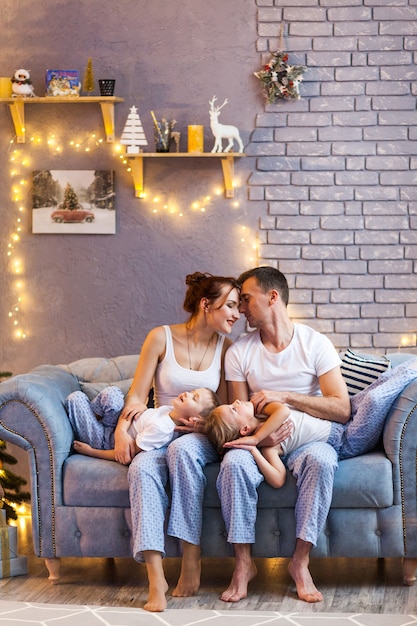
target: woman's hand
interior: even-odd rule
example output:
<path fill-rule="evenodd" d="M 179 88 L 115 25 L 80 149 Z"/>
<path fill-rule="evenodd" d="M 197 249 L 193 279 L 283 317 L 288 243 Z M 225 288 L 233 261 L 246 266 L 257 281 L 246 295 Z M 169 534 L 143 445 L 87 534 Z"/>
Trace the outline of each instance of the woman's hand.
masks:
<path fill-rule="evenodd" d="M 115 433 L 115 445 L 114 452 L 116 461 L 121 464 L 126 465 L 130 464 L 134 457 L 136 453 L 137 449 L 135 444 L 135 440 L 131 437 L 125 429 L 120 428 L 116 428 Z"/>
<path fill-rule="evenodd" d="M 148 407 L 142 402 L 134 402 L 136 403 L 125 404 L 119 416 L 119 420 L 127 420 L 130 424 L 134 418 L 139 417 Z"/>
<path fill-rule="evenodd" d="M 188 433 L 197 432 L 204 432 L 205 424 L 205 419 L 197 416 L 196 417 L 192 417 L 188 419 L 184 418 L 178 418 L 181 424 L 176 426 L 175 429 L 176 432 Z"/>
<path fill-rule="evenodd" d="M 136 403 L 124 407 L 119 417 L 117 425 L 114 433 L 115 439 L 114 454 L 115 452 L 115 460 L 120 463 L 126 465 L 130 464 L 137 452 L 136 442 L 128 432 L 133 419 L 138 418 L 144 411 L 147 407 L 142 403 Z"/>

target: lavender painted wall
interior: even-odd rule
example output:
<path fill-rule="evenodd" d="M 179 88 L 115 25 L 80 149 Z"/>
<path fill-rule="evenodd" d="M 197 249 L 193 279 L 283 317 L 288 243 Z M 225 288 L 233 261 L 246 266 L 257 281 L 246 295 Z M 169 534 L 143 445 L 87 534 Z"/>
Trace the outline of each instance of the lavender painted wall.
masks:
<path fill-rule="evenodd" d="M 182 308 L 186 274 L 197 270 L 234 275 L 256 263 L 256 254 L 240 239 L 253 242 L 257 226 L 256 204 L 247 202 L 247 179 L 254 163 L 251 157 L 235 160 L 235 174 L 239 186 L 232 201 L 215 191 L 224 187 L 220 161 L 191 159 L 145 163 L 146 200 L 135 199 L 131 175 L 108 143 L 97 147 L 90 134 L 104 135 L 99 105 L 26 105 L 27 144 L 9 145 L 14 133 L 7 105 L 0 103 L 0 145 L 3 165 L 0 171 L 1 252 L 0 257 L 0 368 L 18 373 L 44 362 L 61 363 L 88 356 L 110 356 L 138 352 L 146 332 L 154 325 L 184 319 Z M 116 77 L 116 94 L 125 100 L 115 106 L 116 134 L 119 138 L 131 105 L 137 106 L 149 143 L 148 150 L 153 152 L 153 131 L 151 109 L 158 117 L 175 118 L 182 134 L 181 150 L 187 151 L 187 124 L 205 124 L 206 151 L 214 144 L 209 126 L 208 101 L 216 94 L 221 103 L 226 96 L 230 102 L 220 113 L 223 123 L 236 123 L 246 146 L 253 130 L 256 112 L 264 106 L 253 73 L 260 61 L 256 48 L 256 5 L 251 1 L 227 0 L 169 2 L 165 0 L 75 1 L 14 2 L 6 0 L 2 3 L 2 32 L 0 75 L 9 76 L 19 67 L 30 69 L 36 95 L 44 95 L 44 70 L 54 68 L 79 69 L 83 75 L 88 57 L 92 56 L 95 78 Z M 32 169 L 114 169 L 117 198 L 117 235 L 32 235 L 30 181 Z M 20 217 L 21 239 L 12 246 L 12 258 L 21 261 L 22 272 L 17 276 L 6 254 Z M 15 284 L 18 279 L 24 284 L 19 313 L 8 319 L 18 296 Z M 13 320 L 29 334 L 25 341 L 13 338 Z M 13 201 L 13 184 L 21 187 L 22 202 Z M 46 142 L 54 135 L 62 151 L 57 154 L 54 146 Z M 71 140 L 84 142 L 78 150 L 68 145 Z M 9 162 L 14 150 L 18 151 L 15 163 Z M 18 175 L 10 174 L 17 164 Z M 196 200 L 201 208 L 191 208 Z M 24 14 L 24 27 L 19 25 Z"/>

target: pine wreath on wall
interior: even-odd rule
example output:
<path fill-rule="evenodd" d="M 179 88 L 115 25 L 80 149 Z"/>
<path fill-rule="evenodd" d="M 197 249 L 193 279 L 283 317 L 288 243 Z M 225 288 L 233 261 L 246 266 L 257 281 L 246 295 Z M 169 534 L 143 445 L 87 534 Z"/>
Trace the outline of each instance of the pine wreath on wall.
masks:
<path fill-rule="evenodd" d="M 306 70 L 305 66 L 287 64 L 288 58 L 288 53 L 283 52 L 283 34 L 284 24 L 282 21 L 280 32 L 280 50 L 272 53 L 271 58 L 261 71 L 255 72 L 255 76 L 262 82 L 263 91 L 268 103 L 273 103 L 277 100 L 282 99 L 300 99 L 299 86 L 303 79 L 303 75 Z"/>

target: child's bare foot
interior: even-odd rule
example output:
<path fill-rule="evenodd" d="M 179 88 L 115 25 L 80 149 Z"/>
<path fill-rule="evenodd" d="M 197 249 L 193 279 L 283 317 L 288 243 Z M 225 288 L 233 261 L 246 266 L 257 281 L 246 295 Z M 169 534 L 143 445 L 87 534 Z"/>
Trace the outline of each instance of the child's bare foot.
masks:
<path fill-rule="evenodd" d="M 76 452 L 82 454 L 89 456 L 94 456 L 93 451 L 93 449 L 89 444 L 75 440 L 73 443 L 73 447 Z"/>

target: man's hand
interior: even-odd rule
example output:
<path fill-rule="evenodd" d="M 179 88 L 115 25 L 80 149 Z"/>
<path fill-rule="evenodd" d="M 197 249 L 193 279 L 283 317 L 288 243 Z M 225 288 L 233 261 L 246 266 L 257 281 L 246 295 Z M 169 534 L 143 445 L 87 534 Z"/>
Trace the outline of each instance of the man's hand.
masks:
<path fill-rule="evenodd" d="M 270 390 L 261 390 L 256 392 L 251 396 L 250 401 L 254 404 L 255 414 L 260 415 L 263 413 L 263 409 L 267 404 L 275 402 L 286 404 L 286 396 L 285 392 L 274 391 Z"/>
<path fill-rule="evenodd" d="M 259 447 L 275 447 L 286 439 L 293 433 L 294 425 L 291 418 L 287 418 L 283 424 L 274 432 L 264 439 L 259 443 Z"/>

